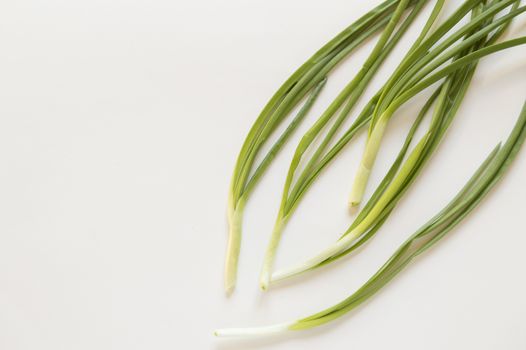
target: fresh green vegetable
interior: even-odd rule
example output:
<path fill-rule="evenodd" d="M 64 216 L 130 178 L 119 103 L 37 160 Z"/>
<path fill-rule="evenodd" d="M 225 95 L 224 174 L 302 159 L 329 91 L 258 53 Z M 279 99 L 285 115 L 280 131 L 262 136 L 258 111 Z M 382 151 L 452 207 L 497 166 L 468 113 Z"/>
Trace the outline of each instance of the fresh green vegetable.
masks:
<path fill-rule="evenodd" d="M 473 14 L 471 20 L 436 46 L 443 49 L 460 38 L 465 37 L 453 50 L 454 60 L 430 75 L 423 74 L 416 80 L 405 86 L 405 90 L 400 91 L 401 98 L 407 100 L 427 87 L 445 77 L 449 76 L 446 87 L 442 88 L 441 97 L 431 127 L 422 142 L 428 146 L 421 145 L 406 162 L 401 173 L 395 177 L 415 131 L 411 130 L 403 148 L 389 172 L 353 224 L 338 241 L 312 258 L 301 264 L 275 272 L 269 280 L 276 281 L 325 264 L 333 260 L 333 257 L 346 254 L 365 242 L 379 229 L 437 146 L 450 122 L 441 126 L 440 121 L 451 111 L 452 105 L 449 101 L 456 101 L 455 110 L 458 108 L 470 81 L 476 63 L 481 57 L 506 48 L 526 43 L 525 38 L 514 39 L 500 44 L 493 44 L 509 24 L 512 18 L 523 12 L 522 8 L 518 9 L 519 2 L 502 1 L 511 7 L 509 14 L 494 21 L 494 17 L 497 12 L 494 4 L 485 5 L 479 1 L 468 1 L 441 25 L 427 36 L 426 28 L 393 75 L 395 81 L 401 80 L 399 71 L 422 65 L 422 61 L 428 61 L 430 55 L 440 53 L 435 49 L 429 50 L 430 46 L 441 38 L 438 34 L 448 33 L 471 9 Z M 313 170 L 306 169 L 300 176 L 296 186 L 290 191 L 290 184 L 303 153 L 300 145 L 291 165 L 283 194 L 280 210 L 266 256 L 275 254 L 284 226 L 306 190 L 320 172 L 339 152 L 355 133 L 354 125 Z M 370 102 L 361 113 L 355 125 L 362 125 L 378 106 L 392 82 L 392 77 L 384 87 Z M 423 109 L 426 110 L 437 96 L 433 96 Z M 268 283 L 262 285 L 267 289 Z M 490 38 L 486 38 L 494 31 Z M 448 50 L 447 57 L 451 56 Z"/>
<path fill-rule="evenodd" d="M 229 238 L 225 268 L 225 288 L 228 294 L 234 289 L 237 272 L 237 268 L 241 239 L 242 220 L 245 205 L 258 181 L 268 168 L 274 158 L 305 116 L 316 98 L 327 77 L 333 68 L 364 42 L 369 39 L 388 24 L 393 16 L 397 15 L 396 11 L 401 3 L 406 7 L 420 8 L 427 0 L 387 0 L 359 19 L 339 34 L 316 53 L 287 79 L 265 106 L 248 133 L 237 159 L 231 182 L 228 201 Z M 290 122 L 289 126 L 259 164 L 255 166 L 255 160 L 264 145 L 275 132 L 277 128 L 308 94 L 311 96 L 297 116 Z M 346 96 L 341 96 L 341 103 L 345 102 L 354 91 L 348 91 Z"/>
<path fill-rule="evenodd" d="M 449 204 L 405 241 L 384 265 L 361 287 L 354 293 L 340 303 L 308 317 L 296 321 L 283 323 L 265 327 L 221 329 L 214 332 L 215 336 L 245 336 L 264 335 L 312 328 L 324 324 L 342 316 L 370 298 L 390 281 L 417 257 L 436 243 L 452 230 L 457 225 L 472 211 L 498 182 L 509 167 L 519 151 L 526 137 L 526 103 L 525 103 L 519 118 L 504 145 L 499 144 L 489 155 L 472 177 Z"/>
<path fill-rule="evenodd" d="M 284 193 L 288 192 L 293 177 L 293 173 L 303 155 L 332 117 L 340 110 L 339 115 L 321 143 L 316 149 L 306 166 L 306 170 L 312 168 L 327 147 L 342 124 L 348 117 L 350 112 L 382 63 L 408 28 L 425 3 L 417 5 L 395 33 L 395 29 L 409 1 L 401 1 L 377 43 L 360 70 L 340 93 L 318 120 L 309 130 L 302 139 L 296 151 L 286 181 Z M 267 289 L 269 284 L 276 251 L 286 219 L 287 205 L 287 197 L 283 196 L 278 217 L 266 253 L 260 277 L 260 285 L 263 290 Z M 440 9 L 444 1 L 438 1 L 435 8 Z M 433 11 L 433 21 L 440 11 Z M 426 27 L 430 26 L 431 20 Z"/>
<path fill-rule="evenodd" d="M 464 50 L 478 40 L 510 21 L 515 17 L 526 11 L 526 6 L 518 8 L 520 1 L 512 0 L 490 2 L 483 11 L 432 49 L 432 45 L 457 23 L 460 16 L 472 4 L 478 1 L 468 1 L 447 21 L 441 26 L 426 40 L 415 51 L 409 52 L 387 84 L 375 109 L 365 150 L 354 183 L 350 200 L 351 205 L 356 205 L 361 202 L 371 169 L 378 153 L 383 135 L 389 121 L 398 108 L 418 93 L 445 76 L 447 72 L 473 60 L 515 44 L 513 40 L 509 42 L 482 49 L 468 58 L 456 62 L 457 65 L 449 65 L 433 74 L 432 73 L 453 57 Z M 509 6 L 516 6 L 510 13 L 489 23 L 486 21 Z M 478 27 L 478 29 L 467 39 L 454 46 L 453 44 Z M 523 43 L 523 38 L 518 38 L 519 45 Z M 480 27 L 481 23 L 487 23 L 487 25 Z"/>

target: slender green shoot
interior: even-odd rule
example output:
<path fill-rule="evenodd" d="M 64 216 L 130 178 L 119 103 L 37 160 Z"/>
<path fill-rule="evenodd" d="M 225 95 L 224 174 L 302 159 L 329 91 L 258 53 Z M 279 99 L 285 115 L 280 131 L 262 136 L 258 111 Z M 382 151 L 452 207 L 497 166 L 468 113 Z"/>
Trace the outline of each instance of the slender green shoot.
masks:
<path fill-rule="evenodd" d="M 394 208 L 396 204 L 423 166 L 437 143 L 436 135 L 445 133 L 439 128 L 441 119 L 445 118 L 446 112 L 451 106 L 441 102 L 437 108 L 442 115 L 430 130 L 433 134 L 429 139 L 425 152 L 412 167 L 411 176 L 407 178 L 405 182 L 397 184 L 399 190 L 393 187 L 389 189 L 393 194 L 385 193 L 399 168 L 409 145 L 406 140 L 406 144 L 380 186 L 366 206 L 358 216 L 353 224 L 344 235 L 348 237 L 323 251 L 314 257 L 301 264 L 275 272 L 270 278 L 260 281 L 260 285 L 266 290 L 270 281 L 274 282 L 325 264 L 334 258 L 329 255 L 341 256 L 346 254 L 372 237 L 385 221 Z M 367 105 L 351 128 L 321 160 L 311 169 L 304 170 L 296 184 L 291 190 L 291 183 L 305 149 L 300 145 L 291 164 L 283 193 L 280 210 L 267 251 L 267 257 L 273 258 L 284 227 L 305 192 L 322 170 L 342 149 L 353 137 L 358 127 L 363 127 L 372 116 L 372 111 L 376 110 L 383 94 L 383 88 Z M 442 101 L 458 101 L 464 94 L 460 92 L 465 90 L 470 80 L 472 67 L 468 66 L 463 70 L 464 65 L 448 72 L 457 83 L 448 83 L 448 87 L 440 89 L 450 92 L 441 95 Z M 421 51 L 421 45 L 429 45 L 428 37 L 437 40 L 436 31 L 444 31 L 444 24 L 438 27 L 435 31 L 431 32 L 431 25 L 438 15 L 441 4 L 437 3 L 421 34 L 411 48 L 407 57 L 412 57 L 412 52 Z M 469 40 L 470 46 L 464 45 L 464 50 L 457 54 L 456 60 L 481 47 L 479 43 L 483 40 L 478 36 L 478 41 L 471 40 L 471 35 L 481 28 L 470 26 L 471 32 L 465 32 L 465 40 Z M 467 7 L 473 12 L 472 21 L 484 10 L 482 3 L 475 6 Z M 458 13 L 465 15 L 466 9 L 461 7 L 453 16 L 458 23 L 462 18 Z M 487 22 L 476 22 L 482 27 L 488 24 L 493 17 L 484 17 Z M 456 24 L 448 18 L 446 29 Z M 415 130 L 411 130 L 407 138 L 410 141 Z M 268 275 L 270 268 L 264 265 L 264 270 Z M 493 41 L 486 41 L 485 46 L 491 45 Z M 504 22 L 499 29 L 505 26 L 510 22 Z M 424 108 L 428 109 L 430 105 L 429 101 Z M 386 83 L 386 87 L 390 85 L 391 79 Z M 412 65 L 418 64 L 418 59 Z M 370 213 L 372 207 L 376 209 Z"/>
<path fill-rule="evenodd" d="M 322 325 L 341 317 L 357 307 L 373 296 L 393 279 L 421 254 L 430 248 L 444 237 L 466 217 L 484 198 L 499 181 L 508 169 L 518 153 L 526 137 L 526 102 L 519 117 L 505 144 L 498 144 L 466 184 L 448 205 L 407 239 L 378 271 L 361 287 L 347 298 L 333 306 L 307 317 L 295 321 L 264 327 L 221 329 L 217 330 L 213 333 L 219 337 L 243 337 L 264 336 L 292 331 L 305 330 Z"/>
<path fill-rule="evenodd" d="M 430 48 L 436 43 L 438 38 L 449 30 L 458 22 L 448 20 L 433 33 L 417 50 L 410 52 L 402 62 L 390 81 L 375 110 L 369 136 L 360 165 L 355 178 L 350 203 L 357 206 L 362 200 L 372 167 L 379 151 L 384 132 L 390 119 L 403 104 L 420 92 L 447 75 L 452 71 L 492 53 L 518 45 L 524 44 L 524 38 L 519 38 L 503 43 L 481 48 L 478 52 L 474 52 L 453 64 L 449 64 L 441 68 L 447 61 L 479 40 L 501 27 L 506 25 L 514 18 L 526 11 L 526 7 L 516 8 L 520 1 L 512 0 L 491 2 L 476 16 L 463 26 L 450 35 L 433 49 Z M 488 19 L 493 18 L 497 13 L 510 6 L 514 8 L 506 15 L 487 23 Z M 456 19 L 471 5 L 474 1 L 467 1 L 451 18 Z M 455 45 L 453 44 L 470 32 L 470 37 Z M 482 28 L 480 24 L 487 24 Z"/>
<path fill-rule="evenodd" d="M 468 88 L 476 67 L 476 59 L 471 65 L 461 64 L 462 69 L 453 69 L 445 83 L 441 88 L 432 123 L 429 130 L 406 161 L 397 175 L 393 178 L 393 168 L 386 176 L 378 189 L 351 226 L 337 242 L 323 250 L 318 254 L 304 262 L 291 267 L 279 270 L 272 275 L 271 281 L 275 282 L 322 266 L 351 252 L 371 238 L 381 226 L 412 183 L 442 139 L 462 101 Z M 472 45 L 467 51 L 460 52 L 451 65 L 453 65 L 475 53 L 494 46 L 493 43 L 498 37 L 493 36 L 488 39 L 484 37 L 475 42 L 471 41 Z M 474 15 L 478 14 L 481 8 L 474 9 Z M 469 40 L 469 34 L 465 40 Z"/>
<path fill-rule="evenodd" d="M 226 261 L 225 276 L 225 288 L 227 293 L 231 293 L 235 286 L 240 245 L 241 241 L 242 219 L 245 205 L 257 183 L 267 170 L 274 158 L 291 136 L 293 132 L 299 125 L 302 118 L 292 120 L 286 130 L 259 164 L 256 164 L 256 158 L 281 123 L 285 121 L 292 111 L 309 95 L 317 95 L 316 91 L 324 82 L 326 78 L 337 65 L 363 43 L 372 37 L 389 23 L 390 19 L 401 0 L 386 0 L 353 23 L 320 49 L 288 78 L 267 103 L 249 131 L 238 156 L 231 181 L 228 199 L 228 208 L 229 236 Z M 408 7 L 418 6 L 428 0 L 409 0 Z"/>
<path fill-rule="evenodd" d="M 287 206 L 289 190 L 295 173 L 300 161 L 307 150 L 320 135 L 323 129 L 339 110 L 339 115 L 336 119 L 320 144 L 314 151 L 297 183 L 300 183 L 316 164 L 336 134 L 342 124 L 348 117 L 350 112 L 381 65 L 402 37 L 423 7 L 424 2 L 418 3 L 398 28 L 396 29 L 407 6 L 410 1 L 400 1 L 391 19 L 385 28 L 380 38 L 360 70 L 341 92 L 317 121 L 302 138 L 296 150 L 286 181 L 279 213 L 266 252 L 260 276 L 260 286 L 264 291 L 268 288 L 277 249 L 287 218 L 289 209 Z M 437 18 L 438 13 L 435 8 L 442 7 L 442 1 L 438 1 L 431 17 Z"/>

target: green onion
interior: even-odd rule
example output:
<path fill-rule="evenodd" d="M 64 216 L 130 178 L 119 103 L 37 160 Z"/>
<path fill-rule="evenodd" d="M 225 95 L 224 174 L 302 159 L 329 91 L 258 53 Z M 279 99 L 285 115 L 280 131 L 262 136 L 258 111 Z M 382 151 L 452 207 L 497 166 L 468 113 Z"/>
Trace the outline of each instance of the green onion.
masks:
<path fill-rule="evenodd" d="M 467 88 L 477 61 L 483 56 L 506 48 L 525 43 L 524 37 L 495 45 L 491 45 L 509 24 L 512 18 L 522 12 L 516 10 L 519 2 L 515 1 L 509 14 L 492 23 L 493 17 L 496 13 L 494 5 L 486 8 L 478 1 L 468 1 L 469 6 L 463 5 L 447 20 L 426 38 L 427 30 L 424 30 L 399 67 L 405 69 L 421 65 L 421 60 L 428 61 L 428 53 L 438 53 L 428 48 L 440 38 L 436 35 L 445 33 L 455 25 L 469 10 L 473 10 L 471 21 L 451 36 L 456 39 L 459 32 L 465 37 L 453 51 L 456 55 L 453 61 L 430 76 L 423 75 L 420 81 L 415 81 L 399 93 L 403 96 L 413 95 L 439 80 L 449 75 L 454 80 L 446 83 L 450 85 L 444 88 L 435 118 L 427 137 L 425 152 L 417 154 L 420 150 L 415 151 L 410 159 L 414 164 L 405 164 L 403 170 L 411 175 L 399 174 L 396 179 L 394 177 L 406 152 L 415 130 L 411 131 L 404 147 L 381 185 L 364 209 L 341 239 L 314 257 L 301 264 L 274 273 L 271 278 L 260 282 L 263 288 L 268 288 L 269 281 L 276 281 L 322 265 L 331 260 L 333 256 L 340 256 L 362 244 L 378 230 L 438 144 L 450 122 L 440 128 L 440 120 L 444 119 L 451 111 L 451 103 L 445 105 L 444 101 L 456 101 L 457 108 Z M 310 173 L 303 172 L 294 188 L 290 191 L 291 183 L 304 150 L 300 144 L 291 165 L 283 194 L 280 210 L 267 252 L 267 257 L 273 258 L 285 224 L 307 189 L 320 172 L 338 153 L 356 132 L 355 125 L 362 126 L 371 116 L 372 111 L 377 109 L 384 93 L 392 84 L 392 77 L 383 89 L 370 101 L 349 131 L 336 144 Z M 454 40 L 446 39 L 439 47 L 446 47 Z M 489 40 L 484 39 L 492 30 L 497 30 Z M 400 80 L 398 69 L 393 75 L 396 81 Z M 437 15 L 431 15 L 430 21 L 434 20 Z M 423 108 L 428 109 L 432 100 Z M 369 142 L 376 136 L 373 132 Z M 471 24 L 474 20 L 478 27 Z M 417 58 L 415 52 L 421 52 Z M 378 122 L 374 128 L 378 130 Z M 433 94 L 432 101 L 437 96 Z"/>
<path fill-rule="evenodd" d="M 332 139 L 341 125 L 345 120 L 379 67 L 407 29 L 423 6 L 423 2 L 416 6 L 409 16 L 402 24 L 395 34 L 395 29 L 409 1 L 405 0 L 400 2 L 392 17 L 375 46 L 360 70 L 340 93 L 318 120 L 309 130 L 302 139 L 295 153 L 292 166 L 294 171 L 301 157 L 319 134 L 323 128 L 341 107 L 346 102 L 338 117 L 325 137 L 312 156 L 306 167 L 306 172 L 313 166 Z M 279 215 L 274 227 L 273 233 L 266 252 L 260 277 L 260 285 L 263 290 L 267 289 L 269 284 L 276 251 L 286 219 L 286 197 L 283 197 Z M 284 193 L 287 192 L 294 174 L 290 171 L 286 181 Z M 439 1 L 436 7 L 441 7 L 443 2 Z"/>
<path fill-rule="evenodd" d="M 441 239 L 465 218 L 481 201 L 498 182 L 509 167 L 519 151 L 526 137 L 526 103 L 525 103 L 519 118 L 504 145 L 498 144 L 466 184 L 448 205 L 406 240 L 383 266 L 361 287 L 349 297 L 337 304 L 313 315 L 296 321 L 283 323 L 265 327 L 221 329 L 214 332 L 215 336 L 250 336 L 265 335 L 297 330 L 303 330 L 319 326 L 342 316 L 367 300 L 382 288 L 407 266 L 418 256 L 431 247 Z"/>
<path fill-rule="evenodd" d="M 241 241 L 240 237 L 243 211 L 246 200 L 242 197 L 238 202 L 235 210 L 232 210 L 229 214 L 230 231 L 232 235 L 229 240 L 227 250 L 227 256 L 225 276 L 226 288 L 227 293 L 231 293 L 234 287 Z M 258 169 L 265 168 L 274 158 L 288 137 L 294 130 L 308 112 L 325 84 L 326 79 L 323 79 L 315 88 L 304 105 L 288 127 L 271 149 L 260 164 Z M 256 171 L 251 181 L 255 183 L 264 171 Z"/>
<path fill-rule="evenodd" d="M 241 238 L 241 230 L 244 207 L 258 181 L 265 172 L 274 158 L 305 116 L 324 83 L 327 75 L 332 71 L 334 67 L 352 52 L 361 44 L 387 25 L 402 1 L 396 0 L 387 0 L 359 19 L 339 34 L 316 53 L 287 79 L 265 106 L 248 133 L 237 159 L 231 182 L 228 200 L 229 239 L 225 267 L 225 288 L 228 294 L 234 289 L 237 272 L 237 267 Z M 310 97 L 300 112 L 292 121 L 289 126 L 259 164 L 255 165 L 255 159 L 265 144 L 291 112 L 310 93 Z M 421 6 L 426 0 L 404 0 L 405 6 Z"/>
<path fill-rule="evenodd" d="M 408 54 L 388 83 L 384 93 L 375 110 L 367 143 L 354 183 L 350 200 L 351 205 L 356 205 L 361 202 L 371 169 L 375 161 L 387 123 L 399 107 L 420 92 L 452 71 L 475 60 L 492 53 L 517 45 L 524 44 L 524 38 L 515 39 L 508 42 L 484 48 L 459 61 L 455 65 L 451 64 L 433 74 L 430 74 L 448 60 L 464 50 L 482 37 L 487 35 L 500 26 L 504 25 L 526 10 L 526 6 L 514 9 L 508 14 L 479 29 L 468 39 L 449 49 L 447 48 L 505 8 L 512 5 L 516 6 L 521 2 L 514 0 L 506 1 L 496 1 L 490 4 L 483 12 L 471 19 L 472 20 L 452 34 L 435 48 L 428 52 L 429 49 L 443 33 L 450 29 L 456 23 L 448 20 L 440 27 L 416 50 Z M 457 13 L 465 12 L 463 7 L 451 18 L 456 18 Z M 466 1 L 466 4 L 473 3 L 477 1 Z"/>
<path fill-rule="evenodd" d="M 436 146 L 449 124 L 442 129 L 437 129 L 432 134 L 428 133 L 423 138 L 407 160 L 400 171 L 387 188 L 385 192 L 375 201 L 373 206 L 369 210 L 366 215 L 358 217 L 355 222 L 344 234 L 339 240 L 313 257 L 302 263 L 292 267 L 283 269 L 276 272 L 272 275 L 272 283 L 324 265 L 338 258 L 351 252 L 371 238 L 379 228 L 408 187 L 414 180 L 416 176 Z M 426 142 L 430 142 L 428 148 L 423 151 Z M 440 137 L 435 140 L 434 137 Z M 380 225 L 377 224 L 381 221 Z"/>

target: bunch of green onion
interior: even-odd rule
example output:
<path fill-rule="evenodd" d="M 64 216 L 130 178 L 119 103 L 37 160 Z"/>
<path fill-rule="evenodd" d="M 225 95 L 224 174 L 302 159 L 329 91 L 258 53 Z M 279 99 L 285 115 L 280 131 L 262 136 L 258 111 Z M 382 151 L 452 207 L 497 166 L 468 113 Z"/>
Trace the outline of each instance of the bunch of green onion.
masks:
<path fill-rule="evenodd" d="M 381 32 L 375 45 L 362 68 L 302 137 L 293 156 L 286 179 L 278 214 L 265 257 L 260 277 L 260 287 L 265 290 L 273 283 L 323 266 L 352 252 L 369 240 L 382 226 L 445 136 L 466 94 L 480 59 L 493 53 L 526 43 L 526 36 L 498 42 L 513 19 L 526 11 L 518 0 L 465 0 L 457 10 L 440 24 L 436 24 L 445 0 L 437 0 L 419 36 L 384 85 L 365 106 L 349 129 L 337 140 L 336 135 L 349 116 L 374 75 L 428 1 L 389 0 L 376 7 L 329 42 L 297 70 L 280 88 L 267 104 L 252 127 L 239 154 L 230 188 L 228 214 L 230 230 L 225 272 L 225 287 L 228 294 L 235 286 L 244 206 L 257 183 L 277 154 L 309 111 L 333 68 L 363 42 Z M 417 116 L 398 155 L 378 187 L 347 230 L 337 241 L 306 261 L 282 270 L 273 271 L 273 264 L 278 245 L 286 224 L 314 181 L 358 132 L 368 126 L 366 147 L 352 189 L 350 204 L 354 206 L 361 202 L 384 133 L 396 111 L 415 96 L 435 84 L 439 83 Z M 461 221 L 484 197 L 502 175 L 519 150 L 526 134 L 526 104 L 506 144 L 497 146 L 461 191 L 446 207 L 406 241 L 373 277 L 351 296 L 333 307 L 298 321 L 259 328 L 217 330 L 217 336 L 262 334 L 310 328 L 330 321 L 349 311 L 373 295 L 417 256 L 435 243 Z M 304 104 L 258 165 L 254 166 L 255 158 L 277 128 L 304 99 Z M 416 131 L 431 110 L 431 122 L 427 131 L 410 150 Z"/>
<path fill-rule="evenodd" d="M 225 291 L 230 294 L 235 286 L 239 253 L 241 240 L 242 220 L 245 205 L 256 185 L 278 153 L 307 114 L 317 97 L 331 71 L 362 44 L 384 28 L 390 33 L 394 30 L 392 22 L 400 21 L 400 7 L 397 0 L 387 0 L 353 23 L 325 45 L 289 77 L 267 103 L 251 128 L 243 144 L 236 163 L 230 186 L 228 206 L 229 237 L 225 267 Z M 370 74 L 363 68 L 363 82 L 356 80 L 348 84 L 331 105 L 315 124 L 312 130 L 305 135 L 300 145 L 303 149 L 309 145 L 320 131 L 348 100 L 357 100 L 361 94 L 358 90 L 363 91 L 379 66 L 396 44 L 416 15 L 428 0 L 412 0 L 406 6 L 413 9 L 413 14 L 407 18 L 405 26 L 401 27 L 389 42 L 375 50 L 375 58 L 371 60 Z M 301 109 L 265 155 L 259 164 L 255 165 L 255 159 L 267 141 L 275 132 L 277 128 L 304 99 L 308 97 Z M 350 111 L 350 104 L 347 111 L 339 115 L 344 119 Z"/>
<path fill-rule="evenodd" d="M 496 184 L 513 161 L 526 137 L 526 102 L 520 116 L 504 145 L 498 144 L 466 184 L 448 205 L 407 239 L 378 271 L 361 287 L 346 299 L 331 307 L 310 316 L 291 322 L 286 322 L 264 327 L 220 329 L 213 332 L 217 336 L 247 336 L 260 335 L 313 328 L 333 320 L 352 310 L 372 296 L 390 281 L 418 256 L 441 239 L 468 215 Z"/>

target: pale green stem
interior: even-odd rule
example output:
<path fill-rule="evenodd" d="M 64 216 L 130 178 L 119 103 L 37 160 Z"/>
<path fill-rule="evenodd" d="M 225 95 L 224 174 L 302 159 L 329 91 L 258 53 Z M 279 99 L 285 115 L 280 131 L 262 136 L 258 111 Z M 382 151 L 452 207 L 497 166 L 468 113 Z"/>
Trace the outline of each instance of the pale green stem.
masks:
<path fill-rule="evenodd" d="M 361 162 L 354 181 L 349 201 L 350 206 L 354 206 L 359 205 L 363 198 L 364 194 L 371 170 L 379 150 L 383 135 L 387 126 L 387 122 L 389 118 L 381 117 L 376 124 L 367 142 Z"/>
<path fill-rule="evenodd" d="M 272 275 L 271 282 L 275 282 L 298 274 L 314 267 L 326 260 L 345 251 L 354 243 L 356 239 L 366 232 L 377 219 L 384 209 L 404 183 L 407 177 L 417 163 L 422 153 L 429 138 L 429 134 L 425 134 L 421 139 L 402 166 L 399 172 L 382 196 L 364 219 L 354 228 L 343 236 L 336 242 L 317 255 L 300 264 L 276 272 Z"/>
<path fill-rule="evenodd" d="M 279 270 L 272 274 L 271 282 L 273 283 L 287 278 L 296 275 L 313 267 L 324 261 L 329 258 L 342 252 L 360 235 L 357 229 L 355 229 L 346 236 L 344 237 L 325 249 L 320 253 L 314 257 L 309 259 L 301 264 L 298 264 L 290 268 Z"/>
<path fill-rule="evenodd" d="M 225 285 L 225 291 L 227 295 L 231 294 L 235 288 L 237 276 L 238 263 L 240 251 L 242 231 L 242 221 L 245 201 L 241 198 L 235 206 L 229 204 L 228 217 L 229 233 L 225 263 L 224 281 Z"/>
<path fill-rule="evenodd" d="M 267 247 L 266 253 L 264 259 L 260 276 L 260 288 L 263 290 L 267 290 L 269 286 L 271 278 L 277 247 L 281 239 L 282 233 L 286 222 L 286 218 L 283 218 L 280 213 L 274 226 L 270 241 Z"/>

